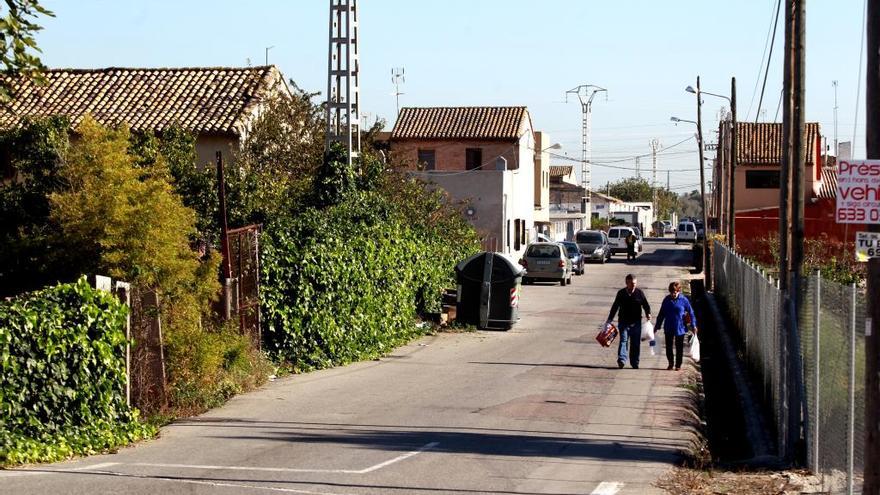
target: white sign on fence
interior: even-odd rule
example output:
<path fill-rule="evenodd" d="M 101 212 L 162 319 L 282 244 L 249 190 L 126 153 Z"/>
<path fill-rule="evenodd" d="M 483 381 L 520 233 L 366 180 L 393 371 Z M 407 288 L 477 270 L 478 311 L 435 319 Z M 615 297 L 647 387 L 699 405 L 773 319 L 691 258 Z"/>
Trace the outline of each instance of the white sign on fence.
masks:
<path fill-rule="evenodd" d="M 880 233 L 868 232 L 857 232 L 855 245 L 856 249 L 856 261 L 861 262 L 867 262 L 870 257 L 880 257 Z"/>
<path fill-rule="evenodd" d="M 841 160 L 838 164 L 838 181 L 836 207 L 836 223 L 847 223 L 880 224 L 880 160 L 855 160 L 851 161 Z"/>

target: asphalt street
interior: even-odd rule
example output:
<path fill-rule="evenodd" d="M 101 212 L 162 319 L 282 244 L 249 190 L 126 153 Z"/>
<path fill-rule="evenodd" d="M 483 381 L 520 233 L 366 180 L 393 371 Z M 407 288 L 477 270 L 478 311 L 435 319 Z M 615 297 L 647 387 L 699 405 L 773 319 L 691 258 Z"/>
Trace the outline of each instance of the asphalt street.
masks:
<path fill-rule="evenodd" d="M 664 353 L 652 357 L 644 343 L 640 370 L 616 368 L 616 348 L 601 348 L 593 339 L 627 273 L 635 273 L 656 314 L 669 281 L 688 277 L 689 247 L 647 242 L 644 254 L 632 265 L 619 255 L 606 265 L 592 264 L 568 286 L 540 284 L 524 286 L 520 298 L 521 320 L 512 330 L 444 333 L 419 339 L 379 360 L 279 379 L 254 392 L 237 396 L 220 409 L 164 427 L 160 438 L 112 454 L 0 472 L 0 494 L 272 494 L 566 494 L 663 493 L 651 484 L 671 468 L 692 437 L 687 427 L 687 390 L 681 386 L 690 370 L 667 371 Z"/>

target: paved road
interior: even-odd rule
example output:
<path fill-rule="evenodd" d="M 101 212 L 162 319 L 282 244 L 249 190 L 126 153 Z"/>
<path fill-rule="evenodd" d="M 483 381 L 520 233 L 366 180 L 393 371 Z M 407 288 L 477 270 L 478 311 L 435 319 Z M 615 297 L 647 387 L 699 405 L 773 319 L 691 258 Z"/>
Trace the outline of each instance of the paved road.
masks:
<path fill-rule="evenodd" d="M 627 266 L 620 255 L 607 265 L 592 265 L 568 287 L 547 284 L 524 287 L 521 299 L 522 321 L 509 332 L 446 333 L 421 339 L 380 360 L 278 380 L 256 392 L 236 397 L 223 407 L 163 429 L 161 438 L 115 454 L 0 473 L 0 494 L 157 494 L 285 494 L 573 494 L 656 493 L 651 483 L 668 470 L 691 438 L 680 424 L 685 417 L 683 372 L 666 371 L 664 356 L 650 357 L 645 347 L 641 369 L 616 369 L 614 350 L 600 348 L 593 338 L 627 272 L 635 273 L 652 304 L 657 308 L 670 279 L 686 277 L 687 248 L 665 243 L 649 243 L 637 264 Z"/>

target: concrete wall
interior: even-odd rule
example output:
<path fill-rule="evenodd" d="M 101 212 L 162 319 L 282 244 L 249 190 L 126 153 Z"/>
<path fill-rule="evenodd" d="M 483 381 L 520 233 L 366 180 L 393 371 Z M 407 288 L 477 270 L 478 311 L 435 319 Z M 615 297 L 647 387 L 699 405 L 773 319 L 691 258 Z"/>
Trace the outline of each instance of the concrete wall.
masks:
<path fill-rule="evenodd" d="M 202 167 L 209 166 L 213 168 L 216 166 L 215 161 L 216 152 L 221 151 L 223 155 L 224 165 L 230 165 L 233 160 L 233 151 L 237 151 L 239 146 L 239 142 L 237 138 L 233 136 L 205 135 L 199 135 L 196 140 L 195 149 L 197 157 L 197 166 Z"/>
<path fill-rule="evenodd" d="M 510 255 L 516 261 L 522 256 L 526 244 L 535 238 L 532 214 L 534 210 L 531 204 L 532 185 L 528 177 L 523 177 L 523 171 L 501 171 L 487 170 L 462 173 L 424 172 L 411 172 L 415 176 L 446 191 L 453 200 L 462 201 L 471 207 L 472 214 L 466 217 L 483 239 L 496 239 L 499 251 Z M 526 235 L 517 250 L 515 244 L 515 220 L 525 221 Z M 524 194 L 527 201 L 521 199 Z"/>
<path fill-rule="evenodd" d="M 535 144 L 534 173 L 535 179 L 534 184 L 535 222 L 549 222 L 550 218 L 549 209 L 550 196 L 549 191 L 549 174 L 550 158 L 549 154 L 545 149 L 553 144 L 547 134 L 543 132 L 537 131 L 534 133 L 535 139 Z"/>

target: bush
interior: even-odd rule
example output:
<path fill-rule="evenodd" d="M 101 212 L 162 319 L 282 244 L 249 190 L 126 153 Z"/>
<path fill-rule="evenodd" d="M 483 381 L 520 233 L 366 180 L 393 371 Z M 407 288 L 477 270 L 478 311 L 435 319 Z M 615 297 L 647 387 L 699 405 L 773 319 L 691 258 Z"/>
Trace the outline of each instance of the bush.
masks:
<path fill-rule="evenodd" d="M 154 435 L 156 429 L 139 423 L 137 412 L 125 404 L 125 342 L 124 325 L 127 309 L 109 294 L 91 288 L 85 278 L 74 283 L 57 285 L 0 304 L 0 397 L 0 464 L 7 465 L 30 462 L 51 461 L 109 450 L 136 440 Z"/>
<path fill-rule="evenodd" d="M 454 264 L 476 250 L 476 236 L 472 234 L 471 241 L 455 245 L 446 244 L 446 240 L 406 222 L 403 215 L 382 195 L 376 192 L 359 192 L 343 202 L 325 209 L 312 208 L 287 221 L 269 226 L 263 239 L 261 293 L 265 344 L 275 358 L 288 363 L 297 371 L 328 367 L 381 355 L 419 334 L 416 324 L 419 312 L 439 309 L 440 291 L 451 284 Z"/>

